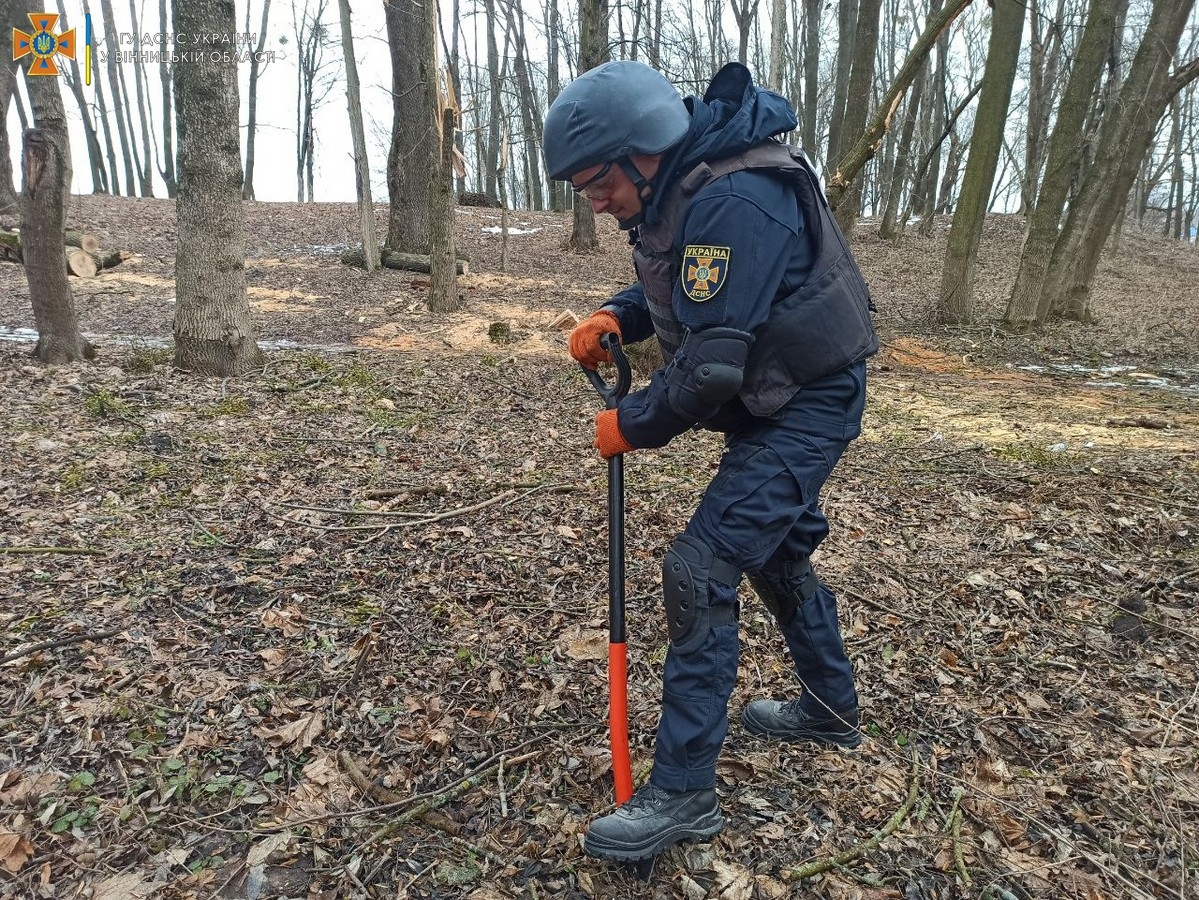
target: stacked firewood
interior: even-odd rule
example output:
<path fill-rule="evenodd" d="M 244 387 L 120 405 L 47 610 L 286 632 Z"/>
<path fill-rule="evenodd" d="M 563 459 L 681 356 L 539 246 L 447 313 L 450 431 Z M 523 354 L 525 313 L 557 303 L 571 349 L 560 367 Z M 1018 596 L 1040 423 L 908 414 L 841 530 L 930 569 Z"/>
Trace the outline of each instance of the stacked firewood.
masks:
<path fill-rule="evenodd" d="M 105 251 L 100 249 L 100 241 L 94 234 L 69 229 L 64 232 L 64 259 L 68 273 L 80 277 L 94 277 L 98 272 L 118 266 L 124 259 L 120 251 L 115 250 Z M 23 263 L 21 240 L 19 229 L 0 226 L 0 260 Z"/>

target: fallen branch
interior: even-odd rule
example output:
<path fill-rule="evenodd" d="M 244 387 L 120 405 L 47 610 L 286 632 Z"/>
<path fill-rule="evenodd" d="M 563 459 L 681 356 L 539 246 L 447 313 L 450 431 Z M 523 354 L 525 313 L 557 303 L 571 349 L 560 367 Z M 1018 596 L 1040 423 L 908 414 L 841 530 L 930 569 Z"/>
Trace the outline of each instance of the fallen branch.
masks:
<path fill-rule="evenodd" d="M 118 627 L 99 632 L 92 632 L 46 641 L 9 654 L 0 658 L 0 665 L 6 664 L 22 657 L 45 650 L 52 649 L 91 640 L 101 640 L 118 634 L 125 629 Z"/>
<path fill-rule="evenodd" d="M 867 840 L 832 856 L 814 860 L 792 870 L 790 874 L 797 880 L 807 878 L 844 865 L 849 862 L 876 848 L 902 824 L 914 806 L 919 795 L 919 781 L 918 777 L 919 755 L 913 750 L 912 777 L 907 798 L 880 830 Z"/>
<path fill-rule="evenodd" d="M 403 253 L 383 247 L 380 251 L 380 262 L 384 268 L 425 273 L 429 273 L 431 269 L 429 256 L 424 255 Z M 365 268 L 365 261 L 363 252 L 359 247 L 345 251 L 339 259 L 343 264 L 360 268 Z M 456 264 L 456 274 L 462 275 L 469 274 L 469 262 L 464 259 L 457 259 Z"/>
<path fill-rule="evenodd" d="M 16 555 L 31 554 L 54 553 L 81 555 L 103 556 L 107 551 L 90 548 L 82 548 L 59 546 L 17 546 L 15 547 L 0 547 L 0 554 L 12 554 Z"/>
<path fill-rule="evenodd" d="M 962 815 L 960 802 L 965 792 L 960 786 L 953 789 L 953 802 L 949 818 L 949 826 L 953 843 L 953 856 L 956 868 L 964 884 L 968 886 L 972 883 L 965 861 L 961 840 L 961 827 Z"/>

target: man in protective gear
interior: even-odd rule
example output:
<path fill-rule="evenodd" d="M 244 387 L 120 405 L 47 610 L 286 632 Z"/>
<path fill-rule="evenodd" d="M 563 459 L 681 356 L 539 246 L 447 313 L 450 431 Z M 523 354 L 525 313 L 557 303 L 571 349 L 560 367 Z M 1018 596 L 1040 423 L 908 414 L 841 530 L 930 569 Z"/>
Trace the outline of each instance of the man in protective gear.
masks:
<path fill-rule="evenodd" d="M 666 78 L 642 63 L 621 60 L 592 68 L 566 87 L 550 107 L 543 135 L 549 177 L 567 182 L 598 213 L 610 213 L 630 235 L 638 280 L 581 323 L 568 338 L 571 356 L 591 369 L 610 358 L 599 338 L 613 331 L 627 344 L 656 336 L 665 361 L 648 385 L 597 416 L 595 443 L 603 457 L 661 446 L 695 426 L 715 430 L 726 436 L 720 466 L 690 521 L 664 555 L 662 593 L 670 637 L 652 776 L 626 804 L 591 823 L 583 847 L 592 856 L 631 861 L 653 856 L 675 842 L 714 835 L 724 825 L 715 789 L 715 763 L 728 729 L 728 706 L 738 667 L 737 588 L 744 574 L 779 624 L 803 689 L 795 700 L 756 700 L 741 712 L 745 730 L 767 737 L 852 748 L 861 742 L 852 669 L 839 631 L 835 598 L 815 573 L 809 559 L 829 531 L 818 495 L 849 443 L 860 434 L 865 394 L 865 359 L 877 351 L 869 292 L 804 153 L 775 139 L 797 127 L 796 114 L 783 97 L 754 85 L 748 69 L 734 62 L 717 73 L 703 96 L 682 98 Z"/>

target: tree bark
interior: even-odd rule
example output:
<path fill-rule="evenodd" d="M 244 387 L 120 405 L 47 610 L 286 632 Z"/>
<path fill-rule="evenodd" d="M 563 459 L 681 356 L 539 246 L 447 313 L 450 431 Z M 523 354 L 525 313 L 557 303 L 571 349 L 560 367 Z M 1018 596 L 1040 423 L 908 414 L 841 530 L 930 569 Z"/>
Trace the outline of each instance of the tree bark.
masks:
<path fill-rule="evenodd" d="M 26 131 L 23 142 L 22 168 L 21 227 L 22 254 L 39 339 L 33 355 L 44 363 L 60 363 L 94 358 L 96 350 L 83 337 L 78 325 L 64 259 L 65 211 L 70 194 L 71 158 L 66 116 L 57 78 L 38 77 L 27 79 L 34 127 Z"/>
<path fill-rule="evenodd" d="M 1170 98 L 1184 85 L 1171 78 L 1170 66 L 1195 0 L 1156 0 L 1149 24 L 1118 98 L 1101 125 L 1095 159 L 1087 173 L 1053 253 L 1044 290 L 1053 310 L 1064 318 L 1085 322 L 1095 319 L 1090 304 L 1090 287 L 1103 249 Z M 1199 74 L 1199 65 L 1191 77 Z"/>
<path fill-rule="evenodd" d="M 1070 187 L 1081 167 L 1083 150 L 1083 126 L 1118 23 L 1129 0 L 1090 0 L 1085 22 L 1066 87 L 1057 110 L 1057 117 L 1046 151 L 1045 172 L 1036 202 L 1030 213 L 1020 263 L 1004 318 L 1005 326 L 1015 331 L 1022 331 L 1042 323 L 1049 308 L 1041 309 L 1041 300 L 1045 281 Z"/>
<path fill-rule="evenodd" d="M 362 230 L 364 263 L 368 273 L 379 267 L 379 263 L 369 165 L 366 147 L 357 66 L 354 50 L 349 0 L 339 0 L 341 39 L 346 71 L 348 109 L 353 143 L 358 205 Z"/>
<path fill-rule="evenodd" d="M 78 325 L 62 249 L 65 213 L 64 197 L 70 176 L 69 148 L 65 143 L 65 120 L 62 120 L 62 134 L 55 136 L 56 128 L 47 121 L 45 130 L 34 128 L 26 131 L 23 142 L 23 186 L 21 204 L 22 253 L 38 337 L 33 355 L 42 362 L 56 364 L 94 358 L 96 350 L 83 337 Z M 57 84 L 50 88 L 57 93 Z"/>
<path fill-rule="evenodd" d="M 994 0 L 993 21 L 983 81 L 962 188 L 954 214 L 943 271 L 938 312 L 940 321 L 953 324 L 965 324 L 973 321 L 973 288 L 978 246 L 994 180 L 1019 56 L 1024 20 L 1024 0 Z"/>
<path fill-rule="evenodd" d="M 445 313 L 457 311 L 462 306 L 457 288 L 454 225 L 453 156 L 453 139 L 458 112 L 451 104 L 445 103 L 441 110 L 439 169 L 434 175 L 431 202 L 430 218 L 433 225 L 430 282 L 428 298 L 429 309 L 434 312 Z"/>
<path fill-rule="evenodd" d="M 393 131 L 387 166 L 387 176 L 390 201 L 387 246 L 398 251 L 428 254 L 431 248 L 430 195 L 432 186 L 429 174 L 437 169 L 440 126 L 435 117 L 437 105 L 437 71 L 429 69 L 429 61 L 435 58 L 435 31 L 430 28 L 421 5 L 404 0 L 384 0 L 385 19 L 392 69 Z"/>
<path fill-rule="evenodd" d="M 243 374 L 263 364 L 251 319 L 245 283 L 242 184 L 239 131 L 239 92 L 236 60 L 213 60 L 206 55 L 201 59 L 182 60 L 177 64 L 174 96 L 178 119 L 180 181 L 177 200 L 176 309 L 174 325 L 176 367 L 202 375 L 227 376 Z M 175 28 L 181 33 L 233 37 L 236 24 L 233 0 L 172 0 Z"/>

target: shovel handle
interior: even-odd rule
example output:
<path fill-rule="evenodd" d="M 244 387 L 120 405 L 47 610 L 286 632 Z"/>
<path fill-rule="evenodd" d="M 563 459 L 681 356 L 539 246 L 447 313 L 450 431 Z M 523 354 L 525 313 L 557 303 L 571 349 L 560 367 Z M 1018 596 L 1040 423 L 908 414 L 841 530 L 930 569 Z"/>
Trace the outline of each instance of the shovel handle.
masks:
<path fill-rule="evenodd" d="M 621 344 L 620 336 L 613 331 L 601 337 L 599 345 L 610 352 L 617 376 L 615 382 L 607 383 L 597 370 L 583 367 L 585 373 L 605 403 L 606 409 L 614 409 L 622 398 L 627 395 L 631 385 L 631 370 L 629 362 Z"/>

